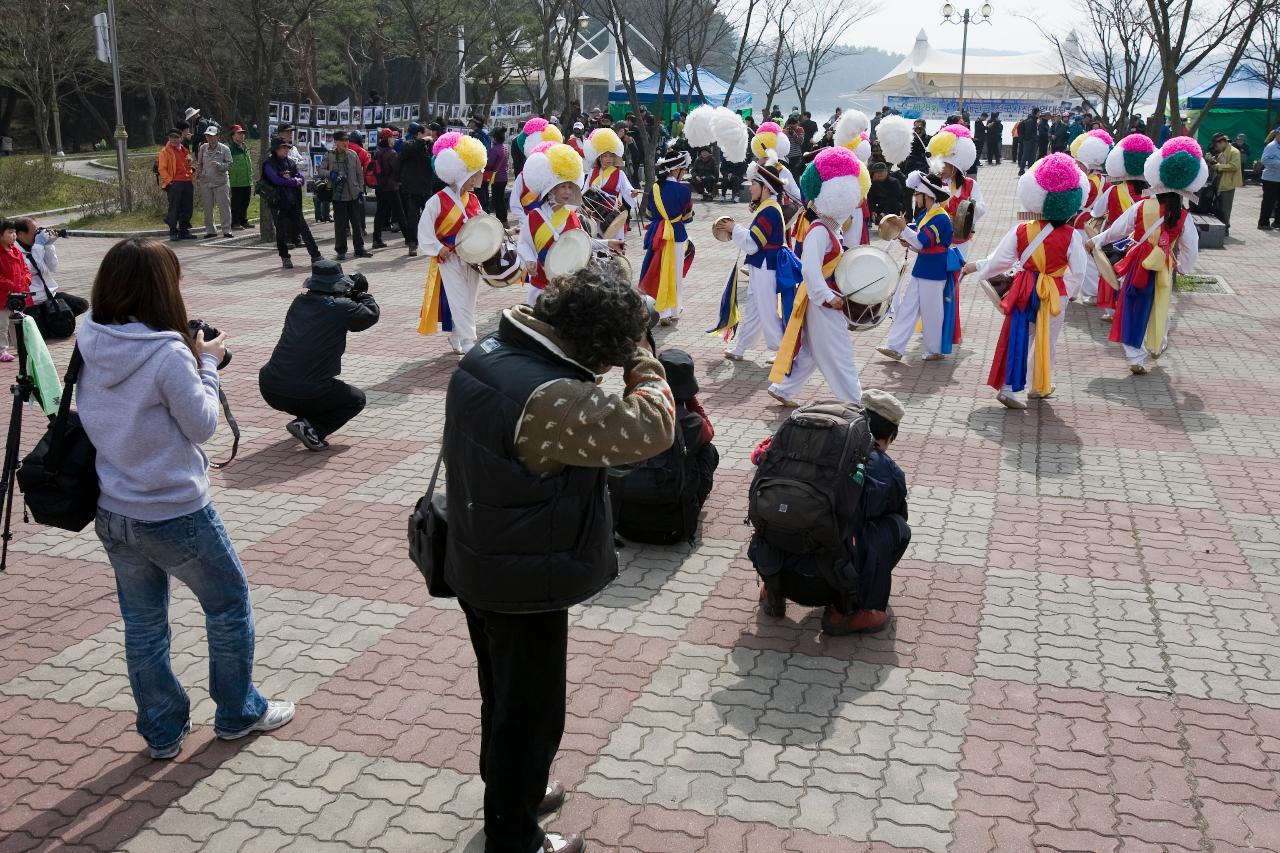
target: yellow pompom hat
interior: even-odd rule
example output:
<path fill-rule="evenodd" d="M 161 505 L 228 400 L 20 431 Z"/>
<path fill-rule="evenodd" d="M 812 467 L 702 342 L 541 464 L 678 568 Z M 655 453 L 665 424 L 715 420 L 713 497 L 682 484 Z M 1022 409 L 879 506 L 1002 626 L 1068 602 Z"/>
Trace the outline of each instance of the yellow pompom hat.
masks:
<path fill-rule="evenodd" d="M 553 143 L 539 151 L 535 151 L 525 162 L 523 173 L 526 186 L 540 197 L 544 197 L 555 187 L 563 183 L 571 183 L 576 187 L 580 187 L 583 176 L 583 159 L 574 149 L 564 143 Z"/>

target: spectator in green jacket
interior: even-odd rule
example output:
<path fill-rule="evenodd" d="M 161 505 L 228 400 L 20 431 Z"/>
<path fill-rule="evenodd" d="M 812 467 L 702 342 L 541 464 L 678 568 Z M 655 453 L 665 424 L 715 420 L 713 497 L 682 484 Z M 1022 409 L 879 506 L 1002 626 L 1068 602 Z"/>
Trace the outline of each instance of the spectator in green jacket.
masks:
<path fill-rule="evenodd" d="M 253 170 L 252 158 L 246 142 L 246 131 L 240 124 L 232 125 L 230 146 L 232 157 L 232 164 L 229 174 L 230 187 L 231 219 L 233 228 L 249 228 L 248 209 L 252 194 Z"/>

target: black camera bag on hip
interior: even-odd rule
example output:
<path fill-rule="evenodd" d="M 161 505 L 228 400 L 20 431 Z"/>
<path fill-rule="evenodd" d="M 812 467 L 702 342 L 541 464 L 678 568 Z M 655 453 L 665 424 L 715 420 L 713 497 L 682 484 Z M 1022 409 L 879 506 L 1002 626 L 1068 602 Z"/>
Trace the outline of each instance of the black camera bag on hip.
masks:
<path fill-rule="evenodd" d="M 448 531 L 446 492 L 437 493 L 435 488 L 444 453 L 442 444 L 426 494 L 419 500 L 408 522 L 409 557 L 422 573 L 430 595 L 434 598 L 453 598 L 457 596 L 445 579 L 445 560 Z"/>
<path fill-rule="evenodd" d="M 75 333 L 76 323 L 76 314 L 66 301 L 62 294 L 53 292 L 48 286 L 39 267 L 29 249 L 23 248 L 23 252 L 42 287 L 46 297 L 43 302 L 37 303 L 28 308 L 26 313 L 33 317 L 44 340 L 58 340 L 71 337 Z"/>
<path fill-rule="evenodd" d="M 96 450 L 84 429 L 77 414 L 71 411 L 73 388 L 84 360 L 76 347 L 73 352 L 64 380 L 64 387 L 57 415 L 34 449 L 23 459 L 16 475 L 27 507 L 36 522 L 47 526 L 79 532 L 95 519 L 100 489 L 96 469 Z"/>

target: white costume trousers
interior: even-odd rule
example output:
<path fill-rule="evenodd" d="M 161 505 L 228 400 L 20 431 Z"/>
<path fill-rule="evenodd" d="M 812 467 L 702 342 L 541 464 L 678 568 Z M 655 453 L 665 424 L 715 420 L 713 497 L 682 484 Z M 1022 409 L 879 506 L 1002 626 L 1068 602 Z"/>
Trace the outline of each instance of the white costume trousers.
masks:
<path fill-rule="evenodd" d="M 450 345 L 456 352 L 465 353 L 476 343 L 476 308 L 480 282 L 478 272 L 472 267 L 463 263 L 456 255 L 451 255 L 444 263 L 439 265 L 442 286 L 447 297 L 453 328 L 448 334 Z"/>
<path fill-rule="evenodd" d="M 763 336 L 767 347 L 772 352 L 776 352 L 781 342 L 784 329 L 783 322 L 778 316 L 776 284 L 776 271 L 760 267 L 748 267 L 748 279 L 745 300 L 739 295 L 739 306 L 740 318 L 733 350 L 734 354 L 741 356 L 753 345 L 758 337 Z"/>
<path fill-rule="evenodd" d="M 921 320 L 923 328 L 923 346 L 926 354 L 938 354 L 940 350 L 943 316 L 943 293 L 946 282 L 942 280 L 923 279 L 911 276 L 901 290 L 902 298 L 895 313 L 892 326 L 885 346 L 902 354 L 914 335 L 917 319 Z"/>
<path fill-rule="evenodd" d="M 806 381 L 816 368 L 821 371 L 831 392 L 837 399 L 847 402 L 859 402 L 863 394 L 846 317 L 844 311 L 825 307 L 814 300 L 807 303 L 801 347 L 792 365 L 791 373 L 780 382 L 771 386 L 771 390 L 788 399 L 797 399 Z"/>

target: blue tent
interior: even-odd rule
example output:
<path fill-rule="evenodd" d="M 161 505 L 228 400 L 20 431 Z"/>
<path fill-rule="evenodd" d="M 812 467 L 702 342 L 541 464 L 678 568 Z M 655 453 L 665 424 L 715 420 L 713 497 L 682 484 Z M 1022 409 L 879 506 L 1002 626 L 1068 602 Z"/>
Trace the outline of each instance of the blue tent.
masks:
<path fill-rule="evenodd" d="M 1267 85 L 1263 76 L 1254 67 L 1242 65 L 1238 67 L 1214 103 L 1214 109 L 1268 109 Z M 1187 109 L 1204 109 L 1217 84 L 1218 80 L 1211 80 L 1187 97 L 1185 101 Z M 1272 92 L 1273 101 L 1280 101 L 1280 87 Z"/>
<path fill-rule="evenodd" d="M 729 89 L 729 83 L 706 68 L 697 68 L 697 82 L 705 98 L 699 95 L 693 84 L 693 69 L 686 68 L 675 72 L 668 70 L 666 84 L 663 88 L 663 101 L 669 104 L 675 101 L 678 87 L 680 102 L 696 105 L 706 103 L 717 105 L 724 103 L 724 98 Z M 656 101 L 660 82 L 659 74 L 655 72 L 646 79 L 637 81 L 636 87 L 638 100 L 643 104 L 651 104 Z M 750 109 L 752 105 L 752 94 L 735 87 L 727 105 L 734 110 Z M 629 102 L 630 96 L 623 88 L 608 93 L 608 101 L 618 103 Z"/>

